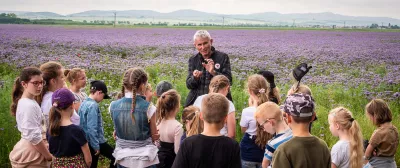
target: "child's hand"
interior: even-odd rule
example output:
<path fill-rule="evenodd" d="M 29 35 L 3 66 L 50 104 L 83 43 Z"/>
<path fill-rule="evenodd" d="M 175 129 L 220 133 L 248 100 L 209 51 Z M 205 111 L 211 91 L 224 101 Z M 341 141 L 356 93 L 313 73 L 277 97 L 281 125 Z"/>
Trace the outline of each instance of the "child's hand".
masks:
<path fill-rule="evenodd" d="M 153 142 L 156 142 L 154 141 L 159 140 L 160 136 L 160 134 L 156 133 L 158 134 L 153 134 L 151 137 Z"/>
<path fill-rule="evenodd" d="M 113 137 L 115 141 L 117 138 L 115 129 L 113 132 Z"/>

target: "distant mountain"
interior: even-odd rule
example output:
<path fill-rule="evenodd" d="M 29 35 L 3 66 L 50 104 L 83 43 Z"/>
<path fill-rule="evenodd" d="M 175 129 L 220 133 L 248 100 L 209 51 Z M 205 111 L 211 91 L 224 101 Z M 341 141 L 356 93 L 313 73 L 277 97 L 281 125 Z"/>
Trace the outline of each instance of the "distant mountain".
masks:
<path fill-rule="evenodd" d="M 319 13 L 301 13 L 283 14 L 275 12 L 269 12 L 249 14 L 237 14 L 229 15 L 205 12 L 187 9 L 179 10 L 167 13 L 163 13 L 151 10 L 127 10 L 123 11 L 107 10 L 92 10 L 66 15 L 69 19 L 88 17 L 94 18 L 99 17 L 104 17 L 106 18 L 114 16 L 113 12 L 117 12 L 117 17 L 128 18 L 154 18 L 160 20 L 165 19 L 169 21 L 174 20 L 181 22 L 189 21 L 194 22 L 210 22 L 221 23 L 224 17 L 226 23 L 242 23 L 253 22 L 280 25 L 291 25 L 294 23 L 297 25 L 325 25 L 329 26 L 333 25 L 360 26 L 365 26 L 370 25 L 373 23 L 381 24 L 383 22 L 385 26 L 390 23 L 393 25 L 400 25 L 400 20 L 387 17 L 376 17 L 350 16 L 342 15 L 329 12 Z M 12 11 L 7 13 L 15 13 L 19 16 L 26 18 L 53 18 L 63 17 L 65 16 L 49 12 L 24 12 Z"/>
<path fill-rule="evenodd" d="M 48 12 L 26 12 L 28 13 L 23 13 L 18 15 L 17 13 L 17 15 L 21 17 L 42 17 L 46 18 L 47 16 L 47 18 L 60 17 L 65 17 L 64 15 L 56 14 L 58 13 Z"/>

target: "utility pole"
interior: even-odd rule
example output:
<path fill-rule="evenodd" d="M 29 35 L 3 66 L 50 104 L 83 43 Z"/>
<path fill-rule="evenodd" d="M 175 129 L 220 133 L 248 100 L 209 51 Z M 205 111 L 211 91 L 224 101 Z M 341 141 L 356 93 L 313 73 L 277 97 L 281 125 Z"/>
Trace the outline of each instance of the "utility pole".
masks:
<path fill-rule="evenodd" d="M 223 22 L 222 26 L 224 26 L 224 18 L 226 17 L 222 16 Z"/>
<path fill-rule="evenodd" d="M 295 25 L 295 19 L 293 19 L 293 24 L 292 26 L 294 29 Z"/>
<path fill-rule="evenodd" d="M 383 28 L 383 22 L 380 24 L 382 24 L 381 27 L 382 30 Z"/>
<path fill-rule="evenodd" d="M 114 14 L 114 29 L 115 27 L 117 22 L 116 21 L 116 16 L 117 12 L 113 12 Z"/>
<path fill-rule="evenodd" d="M 347 27 L 346 26 L 346 21 L 344 21 L 344 27 L 343 28 Z"/>

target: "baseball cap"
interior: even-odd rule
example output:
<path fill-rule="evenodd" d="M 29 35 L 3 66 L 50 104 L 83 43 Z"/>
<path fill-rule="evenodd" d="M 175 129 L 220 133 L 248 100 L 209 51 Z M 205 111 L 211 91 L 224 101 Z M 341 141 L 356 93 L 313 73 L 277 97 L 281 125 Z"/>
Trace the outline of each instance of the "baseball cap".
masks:
<path fill-rule="evenodd" d="M 156 95 L 159 97 L 165 92 L 171 89 L 173 89 L 173 88 L 172 84 L 167 81 L 162 81 L 158 83 L 156 87 Z"/>
<path fill-rule="evenodd" d="M 297 67 L 293 69 L 292 73 L 294 78 L 298 81 L 300 81 L 309 71 L 312 67 L 313 66 L 309 66 L 305 63 L 301 63 L 301 64 L 297 66 Z"/>
<path fill-rule="evenodd" d="M 75 100 L 75 98 L 72 92 L 69 90 L 65 88 L 61 88 L 53 92 L 51 101 L 53 106 L 63 109 L 67 108 L 68 106 L 72 105 Z"/>
<path fill-rule="evenodd" d="M 294 93 L 296 94 L 289 95 L 286 99 L 284 103 L 281 107 L 281 111 L 282 110 L 286 113 L 292 116 L 301 117 L 308 117 L 312 116 L 315 110 L 315 105 L 314 100 L 311 95 L 299 93 Z"/>
<path fill-rule="evenodd" d="M 90 85 L 91 85 L 90 88 L 91 90 L 102 91 L 104 94 L 104 99 L 108 99 L 112 98 L 106 93 L 108 92 L 107 87 L 103 81 L 97 80 L 95 80 L 91 82 Z"/>

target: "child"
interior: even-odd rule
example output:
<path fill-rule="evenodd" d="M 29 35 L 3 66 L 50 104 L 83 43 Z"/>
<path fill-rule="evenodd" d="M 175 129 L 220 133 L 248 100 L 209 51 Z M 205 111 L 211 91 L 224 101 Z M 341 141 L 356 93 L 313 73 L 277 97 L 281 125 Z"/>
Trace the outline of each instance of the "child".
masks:
<path fill-rule="evenodd" d="M 171 89 L 173 89 L 173 88 L 172 84 L 167 81 L 161 81 L 157 84 L 156 88 L 156 92 L 155 93 L 158 99 L 164 92 L 165 92 Z"/>
<path fill-rule="evenodd" d="M 329 124 L 329 128 L 333 136 L 339 137 L 340 140 L 333 146 L 331 151 L 332 163 L 332 168 L 348 168 L 346 167 L 355 168 L 359 168 L 363 166 L 362 158 L 363 154 L 363 143 L 362 134 L 358 123 L 353 117 L 352 113 L 347 109 L 342 107 L 338 107 L 330 111 L 328 118 Z"/>
<path fill-rule="evenodd" d="M 160 136 L 160 146 L 158 156 L 160 162 L 156 167 L 163 168 L 170 168 L 172 165 L 180 146 L 180 140 L 183 134 L 182 124 L 178 122 L 175 118 L 179 110 L 180 106 L 180 96 L 176 90 L 170 90 L 163 93 L 157 102 L 157 112 L 158 119 L 157 117 L 158 123 L 157 128 L 159 132 Z"/>
<path fill-rule="evenodd" d="M 204 122 L 204 131 L 200 134 L 191 136 L 185 139 L 181 145 L 172 167 L 175 168 L 203 167 L 212 168 L 240 168 L 241 166 L 239 144 L 233 139 L 221 135 L 220 131 L 226 121 L 229 108 L 229 102 L 225 95 L 215 93 L 211 93 L 203 97 L 201 116 Z"/>
<path fill-rule="evenodd" d="M 80 121 L 80 125 L 83 129 L 86 135 L 86 137 L 89 143 L 89 146 L 92 157 L 92 161 L 91 168 L 96 168 L 98 160 L 100 154 L 110 159 L 110 167 L 115 167 L 114 165 L 115 159 L 112 155 L 113 149 L 109 144 L 108 145 L 104 136 L 103 121 L 100 109 L 99 108 L 99 103 L 104 99 L 110 99 L 107 93 L 107 88 L 105 84 L 101 81 L 95 80 L 90 83 L 90 93 L 89 97 L 82 102 L 80 107 L 78 113 L 81 118 Z"/>
<path fill-rule="evenodd" d="M 322 140 L 310 134 L 309 130 L 308 130 L 310 122 L 315 118 L 315 107 L 313 98 L 309 95 L 301 94 L 302 93 L 297 93 L 288 96 L 283 106 L 283 110 L 287 115 L 288 126 L 292 129 L 293 135 L 291 139 L 284 143 L 280 145 L 274 153 L 274 156 L 272 162 L 272 167 L 284 168 L 288 167 L 299 168 L 307 167 L 330 168 L 331 166 L 331 156 L 328 148 L 326 143 Z"/>
<path fill-rule="evenodd" d="M 151 102 L 152 102 L 152 98 L 153 94 L 152 88 L 150 83 L 147 83 L 146 88 L 146 90 L 144 96 L 146 97 L 146 101 Z"/>
<path fill-rule="evenodd" d="M 49 113 L 52 106 L 51 102 L 51 98 L 54 91 L 58 89 L 63 88 L 65 85 L 64 72 L 63 74 L 64 69 L 62 65 L 60 63 L 51 61 L 46 63 L 45 63 L 40 66 L 40 69 L 43 74 L 43 78 L 46 82 L 46 84 L 43 88 L 43 90 L 41 94 L 38 98 L 37 100 L 40 105 L 41 103 L 41 108 L 46 120 L 45 121 L 45 125 L 47 129 L 49 126 Z M 79 118 L 79 116 L 75 116 L 71 119 Z M 76 123 L 74 123 L 78 125 L 80 124 Z"/>
<path fill-rule="evenodd" d="M 78 126 L 72 124 L 71 119 L 72 113 L 74 112 L 73 105 L 74 101 L 76 100 L 72 92 L 65 88 L 62 88 L 55 91 L 52 95 L 52 107 L 50 111 L 50 127 L 47 133 L 47 137 L 49 144 L 49 148 L 50 152 L 55 156 L 55 160 L 52 163 L 52 167 L 56 168 L 60 167 L 66 167 L 83 168 L 90 167 L 92 160 L 87 140 L 86 140 L 84 131 Z"/>
<path fill-rule="evenodd" d="M 267 81 L 269 84 L 270 88 L 268 92 L 268 94 L 269 100 L 279 105 L 281 102 L 280 92 L 278 87 L 276 87 L 274 80 L 274 74 L 272 72 L 268 71 L 259 71 L 258 74 L 262 75 Z"/>
<path fill-rule="evenodd" d="M 250 76 L 247 81 L 247 92 L 249 95 L 249 107 L 243 109 L 241 118 L 240 123 L 242 133 L 244 133 L 243 137 L 240 143 L 241 154 L 242 166 L 243 168 L 252 167 L 261 167 L 262 163 L 264 150 L 263 150 L 266 145 L 268 140 L 272 138 L 272 135 L 264 131 L 258 127 L 257 122 L 254 117 L 255 116 L 256 108 L 261 104 L 269 101 L 268 93 L 265 92 L 269 90 L 267 81 L 260 75 L 256 74 Z"/>
<path fill-rule="evenodd" d="M 10 153 L 9 157 L 12 167 L 49 167 L 52 156 L 48 150 L 45 143 L 42 138 L 42 129 L 41 124 L 44 119 L 39 104 L 34 99 L 35 96 L 39 96 L 46 82 L 43 80 L 41 71 L 37 68 L 29 67 L 23 69 L 15 81 L 12 95 L 11 114 L 16 117 L 17 127 L 21 134 L 21 138 Z"/>
<path fill-rule="evenodd" d="M 269 140 L 265 150 L 264 157 L 262 163 L 262 167 L 265 168 L 269 167 L 273 158 L 275 150 L 283 143 L 291 139 L 292 137 L 292 131 L 287 124 L 283 120 L 282 113 L 278 105 L 273 102 L 266 102 L 257 107 L 255 114 L 255 117 L 260 126 L 264 131 L 270 133 L 268 134 L 274 135 L 271 140 Z"/>
<path fill-rule="evenodd" d="M 183 125 L 185 125 L 186 132 L 184 132 L 181 139 L 181 144 L 184 139 L 193 135 L 201 134 L 199 133 L 203 132 L 203 131 L 204 127 L 203 129 L 204 123 L 203 125 L 203 120 L 200 119 L 200 109 L 194 106 L 189 106 L 185 108 L 184 107 L 182 114 L 182 121 Z"/>
<path fill-rule="evenodd" d="M 373 123 L 377 128 L 372 135 L 369 141 L 369 144 L 365 152 L 365 159 L 369 161 L 366 167 L 372 166 L 373 167 L 378 167 L 393 168 L 397 167 L 394 157 L 398 146 L 399 141 L 399 137 L 397 128 L 391 123 L 392 119 L 392 113 L 388 105 L 384 100 L 380 99 L 374 99 L 366 105 L 366 114 Z M 373 152 L 376 152 L 376 155 L 372 156 Z"/>
<path fill-rule="evenodd" d="M 219 93 L 224 95 L 227 96 L 229 92 L 230 86 L 229 80 L 226 76 L 222 75 L 218 75 L 213 77 L 210 83 L 209 88 L 209 93 Z M 235 138 L 236 128 L 235 109 L 234 105 L 230 100 L 229 102 L 229 110 L 227 120 L 227 122 L 221 130 L 221 134 L 225 136 L 227 136 L 233 139 Z M 204 94 L 206 95 L 198 96 L 193 105 L 194 106 L 199 107 L 201 112 L 202 110 L 201 105 L 203 98 L 208 94 Z"/>
<path fill-rule="evenodd" d="M 116 159 L 116 163 L 118 167 L 152 167 L 160 162 L 159 161 L 157 156 L 158 148 L 152 143 L 159 138 L 157 131 L 155 114 L 156 110 L 156 107 L 151 105 L 146 99 L 144 95 L 148 79 L 147 73 L 142 68 L 129 68 L 124 74 L 122 84 L 123 82 L 122 91 L 124 97 L 116 101 L 110 105 L 110 110 L 115 130 L 116 140 L 116 147 L 113 154 Z"/>
<path fill-rule="evenodd" d="M 79 110 L 80 104 L 88 97 L 86 93 L 81 91 L 86 85 L 87 80 L 86 75 L 84 70 L 79 68 L 74 68 L 72 69 L 68 69 L 64 70 L 64 74 L 67 80 L 70 84 L 69 90 L 73 93 L 76 101 L 75 102 L 73 106 L 74 106 L 75 112 Z"/>

